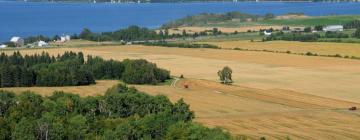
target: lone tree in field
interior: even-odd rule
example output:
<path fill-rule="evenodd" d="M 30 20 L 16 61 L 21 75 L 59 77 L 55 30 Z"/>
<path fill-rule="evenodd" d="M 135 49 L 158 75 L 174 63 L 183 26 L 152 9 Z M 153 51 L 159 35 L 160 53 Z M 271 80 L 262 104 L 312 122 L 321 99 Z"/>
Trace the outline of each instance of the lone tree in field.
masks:
<path fill-rule="evenodd" d="M 230 67 L 226 66 L 222 69 L 223 70 L 218 71 L 218 75 L 220 79 L 221 83 L 225 84 L 229 84 L 233 82 L 232 79 L 232 71 Z"/>

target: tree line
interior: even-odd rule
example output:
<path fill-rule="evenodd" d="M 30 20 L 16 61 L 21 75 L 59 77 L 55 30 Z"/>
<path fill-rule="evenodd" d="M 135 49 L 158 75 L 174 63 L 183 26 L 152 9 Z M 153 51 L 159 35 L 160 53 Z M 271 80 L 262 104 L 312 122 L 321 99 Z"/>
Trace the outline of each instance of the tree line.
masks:
<path fill-rule="evenodd" d="M 290 33 L 276 32 L 278 33 L 274 33 L 269 36 L 268 36 L 263 39 L 264 41 L 279 40 L 293 41 L 297 41 L 308 42 L 317 41 L 317 39 L 321 37 L 320 34 L 314 33 L 303 33 L 305 34 L 299 33 Z"/>
<path fill-rule="evenodd" d="M 221 48 L 215 45 L 209 44 L 198 44 L 182 43 L 171 43 L 164 41 L 160 41 L 158 42 L 148 42 L 138 43 L 140 44 L 148 46 L 155 46 L 170 47 L 187 48 L 207 48 L 217 49 Z"/>
<path fill-rule="evenodd" d="M 172 104 L 167 97 L 162 95 L 152 96 L 139 92 L 134 88 L 130 88 L 124 85 L 120 84 L 108 90 L 104 96 L 79 97 L 79 95 L 61 92 L 54 92 L 52 96 L 43 97 L 31 92 L 25 92 L 21 94 L 16 94 L 5 91 L 0 91 L 0 139 L 7 140 L 13 139 L 20 140 L 49 140 L 47 139 L 60 140 L 64 139 L 73 140 L 94 139 L 101 140 L 112 140 L 163 139 L 167 140 L 180 139 L 204 139 L 215 140 L 220 139 L 224 140 L 231 139 L 230 134 L 219 129 L 210 129 L 198 124 L 193 123 L 194 113 L 189 109 L 189 105 L 185 103 L 182 99 Z"/>
<path fill-rule="evenodd" d="M 307 32 L 303 33 L 290 33 L 278 32 L 274 33 L 269 36 L 266 37 L 262 40 L 266 41 L 277 40 L 296 41 L 309 42 L 318 41 L 318 39 L 323 38 L 335 38 L 339 39 L 344 38 L 352 38 L 350 37 L 356 38 L 360 38 L 360 28 L 356 30 L 355 31 L 355 32 L 351 34 L 344 33 L 340 32 L 331 32 L 329 31 L 324 34 L 325 35 L 321 35 L 318 33 L 312 33 Z M 311 30 L 309 31 L 311 32 Z"/>
<path fill-rule="evenodd" d="M 195 38 L 200 36 L 215 35 L 219 35 L 223 34 L 222 32 L 217 29 L 219 28 L 213 28 L 212 30 L 204 31 L 197 33 L 191 34 L 187 33 L 184 29 L 181 33 L 174 33 L 170 34 L 169 32 L 169 28 L 165 28 L 158 31 L 152 30 L 147 28 L 143 28 L 138 26 L 129 26 L 128 28 L 122 29 L 116 31 L 110 32 L 95 33 L 90 30 L 91 29 L 85 28 L 83 29 L 79 35 L 76 35 L 76 34 L 71 37 L 74 39 L 80 39 L 94 41 L 102 42 L 105 41 L 145 41 L 162 40 L 174 38 L 181 38 L 190 37 Z"/>
<path fill-rule="evenodd" d="M 121 40 L 125 41 L 144 40 L 151 40 L 160 39 L 163 37 L 153 30 L 151 30 L 147 28 L 143 28 L 136 26 L 130 26 L 130 27 L 112 32 L 95 33 L 86 28 L 79 34 L 78 38 L 86 40 L 97 41 L 121 41 Z"/>
<path fill-rule="evenodd" d="M 356 29 L 360 28 L 360 20 L 352 20 L 354 21 L 349 21 L 351 22 L 346 23 L 343 25 L 345 29 Z"/>
<path fill-rule="evenodd" d="M 71 39 L 80 39 L 99 42 L 110 41 L 121 41 L 125 42 L 138 41 L 150 41 L 159 40 L 161 41 L 166 39 L 179 38 L 183 38 L 190 37 L 195 38 L 200 36 L 204 36 L 213 35 L 215 36 L 223 34 L 227 35 L 227 33 L 223 33 L 217 28 L 213 28 L 212 30 L 208 30 L 191 34 L 186 32 L 184 29 L 181 33 L 174 33 L 170 34 L 168 28 L 162 29 L 158 31 L 142 27 L 136 26 L 129 26 L 128 28 L 120 29 L 115 31 L 109 32 L 96 33 L 85 27 L 79 34 L 75 34 L 71 35 Z M 60 40 L 60 36 L 56 35 L 52 37 L 41 35 L 36 36 L 31 36 L 24 38 L 24 44 L 31 44 L 40 41 L 44 41 L 46 42 Z M 16 47 L 16 44 L 12 42 L 3 42 L 9 47 Z"/>
<path fill-rule="evenodd" d="M 11 55 L 7 55 L 3 52 L 0 56 L 0 87 L 17 87 L 40 86 L 74 86 L 94 84 L 96 79 L 115 79 L 122 80 L 127 83 L 136 84 L 156 84 L 164 81 L 170 78 L 170 72 L 166 70 L 157 67 L 156 65 L 145 60 L 129 60 L 127 59 L 123 61 L 105 60 L 100 57 L 87 56 L 86 62 L 82 52 L 74 53 L 76 52 L 66 52 L 63 54 L 56 57 L 44 52 L 40 54 L 28 55 L 23 56 L 19 52 L 15 52 Z"/>

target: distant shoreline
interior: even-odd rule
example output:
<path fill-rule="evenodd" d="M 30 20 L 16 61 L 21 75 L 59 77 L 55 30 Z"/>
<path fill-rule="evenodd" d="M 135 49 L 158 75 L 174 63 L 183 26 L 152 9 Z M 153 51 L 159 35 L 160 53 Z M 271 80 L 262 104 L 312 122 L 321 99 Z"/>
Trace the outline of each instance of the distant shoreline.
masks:
<path fill-rule="evenodd" d="M 155 3 L 153 4 L 160 3 L 172 3 L 176 4 L 187 3 L 247 3 L 251 2 L 258 3 L 277 2 L 282 3 L 304 3 L 302 2 L 317 3 L 327 2 L 334 3 L 345 3 L 360 2 L 360 1 L 322 1 L 304 0 L 292 0 L 288 1 L 278 0 L 264 0 L 254 1 L 256 0 L 250 1 L 239 1 L 235 2 L 231 0 L 217 1 L 190 1 L 186 2 L 182 1 L 174 2 L 142 2 L 138 3 L 134 1 L 124 2 L 117 3 L 119 2 L 111 3 L 110 1 L 104 2 L 98 2 L 94 3 L 93 0 L 85 1 L 75 1 L 77 0 L 71 1 L 47 1 L 29 0 L 25 2 L 34 3 L 75 3 L 102 4 L 138 4 Z M 26 1 L 18 0 L 14 1 L 6 0 L 0 0 L 0 2 L 24 2 Z"/>

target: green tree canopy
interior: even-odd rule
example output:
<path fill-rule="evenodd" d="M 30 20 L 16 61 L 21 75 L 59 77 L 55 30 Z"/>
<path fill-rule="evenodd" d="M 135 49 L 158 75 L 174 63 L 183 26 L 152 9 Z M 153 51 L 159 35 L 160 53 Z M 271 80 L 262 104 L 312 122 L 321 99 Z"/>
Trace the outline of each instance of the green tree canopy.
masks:
<path fill-rule="evenodd" d="M 230 67 L 226 66 L 223 68 L 224 69 L 218 71 L 218 75 L 221 82 L 221 83 L 225 84 L 229 84 L 233 82 L 232 79 L 232 71 Z"/>

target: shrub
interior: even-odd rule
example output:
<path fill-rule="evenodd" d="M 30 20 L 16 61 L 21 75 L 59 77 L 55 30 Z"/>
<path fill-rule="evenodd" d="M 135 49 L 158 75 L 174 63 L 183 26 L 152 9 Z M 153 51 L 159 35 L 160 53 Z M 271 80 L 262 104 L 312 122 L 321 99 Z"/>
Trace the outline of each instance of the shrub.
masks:
<path fill-rule="evenodd" d="M 170 78 L 170 74 L 169 71 L 162 69 L 157 68 L 155 64 L 147 62 L 146 60 L 128 60 L 128 59 L 123 61 L 125 68 L 123 75 L 122 73 L 122 78 L 124 82 L 132 84 L 155 84 L 159 82 L 164 82 L 165 80 Z"/>

